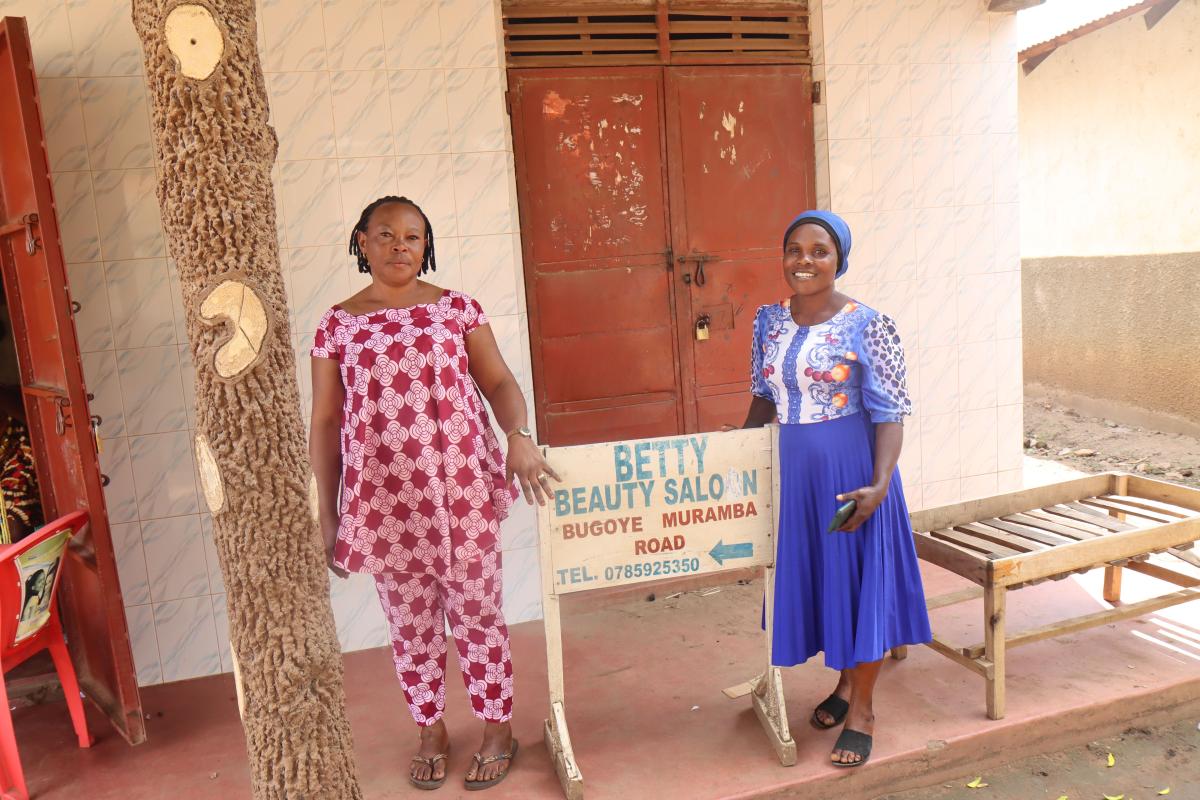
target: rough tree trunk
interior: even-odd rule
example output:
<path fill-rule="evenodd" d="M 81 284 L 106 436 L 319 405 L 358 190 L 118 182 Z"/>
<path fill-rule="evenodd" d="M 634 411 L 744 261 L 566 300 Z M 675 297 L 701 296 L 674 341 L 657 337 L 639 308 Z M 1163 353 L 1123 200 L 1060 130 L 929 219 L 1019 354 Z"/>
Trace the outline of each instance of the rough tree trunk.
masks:
<path fill-rule="evenodd" d="M 259 799 L 361 798 L 355 775 L 351 736 L 344 709 L 342 661 L 329 599 L 328 575 L 313 512 L 310 477 L 276 234 L 276 215 L 270 174 L 277 150 L 256 43 L 254 0 L 132 0 L 133 18 L 143 46 L 159 170 L 157 191 L 169 249 L 178 266 L 196 377 L 196 459 L 227 591 L 231 643 L 238 677 L 254 796 Z"/>

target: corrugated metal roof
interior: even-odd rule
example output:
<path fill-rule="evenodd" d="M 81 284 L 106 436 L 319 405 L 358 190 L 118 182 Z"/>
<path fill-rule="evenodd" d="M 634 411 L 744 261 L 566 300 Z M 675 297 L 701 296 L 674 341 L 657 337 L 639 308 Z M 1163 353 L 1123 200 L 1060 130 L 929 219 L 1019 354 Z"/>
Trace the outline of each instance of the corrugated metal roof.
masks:
<path fill-rule="evenodd" d="M 1145 14 L 1149 27 L 1173 7 L 1180 0 L 1050 0 L 1044 5 L 1018 12 L 1018 60 L 1030 71 L 1057 48 L 1079 37 L 1135 14 Z M 1040 10 L 1042 14 L 1022 24 L 1022 14 L 1035 14 Z"/>
<path fill-rule="evenodd" d="M 1018 50 L 1025 50 L 1135 6 L 1141 4 L 1144 0 L 1048 0 L 1043 4 L 1018 12 L 1017 20 L 1018 34 Z"/>

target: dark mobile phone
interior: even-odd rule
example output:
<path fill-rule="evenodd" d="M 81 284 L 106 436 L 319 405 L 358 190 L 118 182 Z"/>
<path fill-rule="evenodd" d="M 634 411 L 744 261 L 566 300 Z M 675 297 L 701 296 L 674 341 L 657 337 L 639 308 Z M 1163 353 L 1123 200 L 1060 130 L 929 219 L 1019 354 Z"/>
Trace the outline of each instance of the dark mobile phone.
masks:
<path fill-rule="evenodd" d="M 836 531 L 844 525 L 854 513 L 857 507 L 856 500 L 850 500 L 838 508 L 837 512 L 829 524 L 827 532 L 831 533 Z"/>

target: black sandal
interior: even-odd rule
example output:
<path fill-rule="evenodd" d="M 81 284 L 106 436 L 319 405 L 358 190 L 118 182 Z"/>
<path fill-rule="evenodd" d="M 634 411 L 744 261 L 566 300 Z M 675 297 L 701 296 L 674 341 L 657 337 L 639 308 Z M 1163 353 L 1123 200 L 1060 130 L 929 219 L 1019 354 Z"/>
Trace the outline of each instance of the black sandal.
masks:
<path fill-rule="evenodd" d="M 489 780 L 464 780 L 464 786 L 469 791 L 476 791 L 489 788 L 505 779 L 510 771 L 518 748 L 518 741 L 514 738 L 511 745 L 511 749 L 506 753 L 502 753 L 484 758 L 478 752 L 472 755 L 473 761 L 477 764 L 476 775 L 482 766 L 502 760 L 507 761 L 507 765 L 503 771 L 495 777 Z"/>
<path fill-rule="evenodd" d="M 814 710 L 809 722 L 815 729 L 826 730 L 841 724 L 849 709 L 849 702 L 833 693 L 818 705 Z M 823 711 L 834 720 L 828 724 L 824 724 L 816 714 Z"/>
<path fill-rule="evenodd" d="M 869 759 L 873 742 L 873 736 L 864 733 L 846 728 L 841 733 L 831 753 L 839 750 L 847 751 L 860 757 L 858 761 L 846 763 L 831 760 L 832 766 L 845 768 L 861 766 Z"/>

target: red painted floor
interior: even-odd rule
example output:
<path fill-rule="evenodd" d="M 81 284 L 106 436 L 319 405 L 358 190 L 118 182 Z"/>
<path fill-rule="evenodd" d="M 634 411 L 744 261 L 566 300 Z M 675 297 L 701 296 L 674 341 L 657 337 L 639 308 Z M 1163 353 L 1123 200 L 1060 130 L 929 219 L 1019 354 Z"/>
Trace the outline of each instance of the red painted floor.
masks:
<path fill-rule="evenodd" d="M 1009 654 L 1008 717 L 992 722 L 984 714 L 982 679 L 926 648 L 912 648 L 906 662 L 887 662 L 877 695 L 878 730 L 872 763 L 857 770 L 835 770 L 825 762 L 837 732 L 816 732 L 806 723 L 812 707 L 829 692 L 834 676 L 816 662 L 785 672 L 785 686 L 800 762 L 790 769 L 779 766 L 746 700 L 726 700 L 719 690 L 753 676 L 763 658 L 759 621 L 760 587 L 730 585 L 707 597 L 690 594 L 675 600 L 629 601 L 602 609 L 564 615 L 567 715 L 588 798 L 679 800 L 776 796 L 860 798 L 931 783 L 1035 752 L 1052 751 L 1111 732 L 1200 712 L 1200 603 L 1020 648 Z M 14 717 L 30 788 L 37 800 L 249 798 L 248 776 L 231 677 L 220 676 L 144 689 L 150 741 L 131 749 L 93 717 L 98 743 L 88 751 L 76 749 L 62 703 L 17 710 Z M 421 796 L 404 778 L 415 738 L 386 650 L 371 650 L 346 656 L 346 682 L 361 785 L 369 800 Z M 513 650 L 518 679 L 516 734 L 523 744 L 513 774 L 485 795 L 493 800 L 561 797 L 540 734 L 547 706 L 541 622 L 513 626 Z M 1099 572 L 1084 578 L 1044 584 L 1010 594 L 1009 631 L 1099 609 Z M 449 782 L 433 798 L 468 796 L 459 784 L 479 735 L 460 682 L 454 685 L 447 717 L 453 738 Z M 958 645 L 980 640 L 981 601 L 934 611 L 934 630 Z M 1126 601 L 1171 590 L 1140 575 L 1125 575 Z M 956 577 L 928 566 L 925 579 L 931 595 L 963 586 Z"/>

